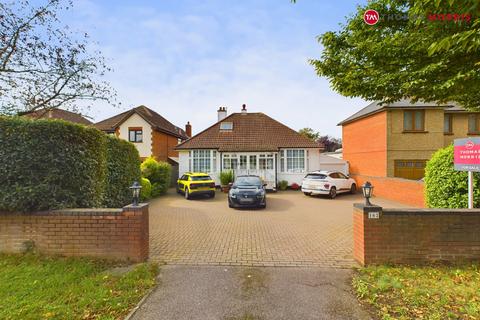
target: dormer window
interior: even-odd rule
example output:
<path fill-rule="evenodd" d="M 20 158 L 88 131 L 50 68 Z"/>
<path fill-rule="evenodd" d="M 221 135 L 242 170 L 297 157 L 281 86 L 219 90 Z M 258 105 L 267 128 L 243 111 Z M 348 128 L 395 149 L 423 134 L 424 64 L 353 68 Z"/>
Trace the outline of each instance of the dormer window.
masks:
<path fill-rule="evenodd" d="M 233 122 L 221 122 L 220 125 L 220 130 L 224 130 L 229 131 L 233 130 Z"/>

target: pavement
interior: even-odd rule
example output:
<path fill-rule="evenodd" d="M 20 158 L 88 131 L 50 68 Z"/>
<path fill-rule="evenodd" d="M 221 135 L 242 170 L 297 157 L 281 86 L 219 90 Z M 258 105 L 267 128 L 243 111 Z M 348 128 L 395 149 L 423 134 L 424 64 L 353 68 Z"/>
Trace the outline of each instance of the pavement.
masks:
<path fill-rule="evenodd" d="M 157 287 L 148 297 L 134 315 L 132 319 L 205 320 L 254 320 L 365 319 L 371 318 L 359 305 L 350 284 L 354 262 L 352 255 L 352 222 L 353 202 L 364 202 L 362 195 L 340 195 L 334 200 L 323 197 L 308 197 L 299 192 L 290 191 L 267 194 L 267 208 L 263 210 L 238 210 L 228 208 L 226 195 L 218 192 L 215 199 L 206 198 L 189 201 L 171 191 L 167 195 L 150 203 L 150 260 L 167 264 L 162 266 Z M 374 197 L 373 202 L 384 207 L 401 207 L 403 205 Z"/>
<path fill-rule="evenodd" d="M 346 269 L 295 267 L 247 267 L 217 266 L 168 266 L 162 266 L 159 278 L 159 284 L 155 290 L 133 316 L 131 320 L 158 320 L 162 319 L 175 320 L 284 320 L 343 319 L 371 319 L 368 313 L 359 306 L 349 284 L 352 271 Z"/>
<path fill-rule="evenodd" d="M 214 199 L 200 198 L 190 201 L 170 190 L 168 194 L 150 203 L 150 260 L 162 263 L 180 265 L 274 266 L 323 267 L 349 268 L 355 265 L 352 255 L 353 240 L 352 235 L 352 221 L 353 203 L 365 201 L 361 195 L 341 194 L 334 200 L 324 197 L 308 197 L 297 191 L 286 191 L 267 194 L 267 208 L 259 210 L 241 210 L 228 208 L 226 195 L 218 191 Z M 398 207 L 402 205 L 376 198 L 372 201 L 386 207 Z"/>

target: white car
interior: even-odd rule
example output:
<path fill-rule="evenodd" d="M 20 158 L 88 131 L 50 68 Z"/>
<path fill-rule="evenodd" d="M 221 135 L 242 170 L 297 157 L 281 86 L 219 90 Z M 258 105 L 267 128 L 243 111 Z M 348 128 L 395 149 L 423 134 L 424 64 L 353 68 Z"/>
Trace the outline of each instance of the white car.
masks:
<path fill-rule="evenodd" d="M 355 193 L 357 188 L 355 180 L 347 176 L 340 172 L 334 171 L 314 171 L 316 172 L 311 172 L 306 175 L 302 182 L 302 191 L 306 195 L 329 195 L 330 198 L 335 198 L 338 193 L 342 193 L 346 192 Z"/>

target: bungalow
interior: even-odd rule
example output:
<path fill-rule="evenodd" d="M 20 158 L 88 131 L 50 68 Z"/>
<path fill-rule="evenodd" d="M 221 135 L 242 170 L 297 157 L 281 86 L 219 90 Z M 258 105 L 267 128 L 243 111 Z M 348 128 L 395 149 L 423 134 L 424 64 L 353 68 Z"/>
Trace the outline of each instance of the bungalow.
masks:
<path fill-rule="evenodd" d="M 188 139 L 191 135 L 191 126 L 188 122 L 184 130 L 179 128 L 154 111 L 142 105 L 99 122 L 93 126 L 109 134 L 114 134 L 120 138 L 130 141 L 136 146 L 142 159 L 152 156 L 158 160 L 168 162 L 175 166 L 178 162 L 178 152 L 174 149 L 178 144 Z"/>
<path fill-rule="evenodd" d="M 218 185 L 220 172 L 224 170 L 233 170 L 236 175 L 247 174 L 258 175 L 263 178 L 269 189 L 275 189 L 278 182 L 285 179 L 290 184 L 296 183 L 300 184 L 307 171 L 319 170 L 320 162 L 320 152 L 324 149 L 321 145 L 312 141 L 290 128 L 262 113 L 248 113 L 245 104 L 240 113 L 227 114 L 227 109 L 221 106 L 218 110 L 218 121 L 208 128 L 174 148 L 179 151 L 179 175 L 189 171 L 209 173 Z"/>

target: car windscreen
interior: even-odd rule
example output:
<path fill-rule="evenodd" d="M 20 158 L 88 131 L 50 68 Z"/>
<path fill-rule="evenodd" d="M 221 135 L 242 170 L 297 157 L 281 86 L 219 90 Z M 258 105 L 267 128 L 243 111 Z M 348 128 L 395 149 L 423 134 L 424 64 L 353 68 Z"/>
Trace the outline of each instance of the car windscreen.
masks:
<path fill-rule="evenodd" d="M 326 178 L 327 176 L 323 174 L 307 174 L 305 178 L 305 179 L 318 180 L 322 180 Z"/>
<path fill-rule="evenodd" d="M 210 176 L 191 176 L 191 181 L 203 181 L 212 180 Z"/>
<path fill-rule="evenodd" d="M 243 177 L 241 176 L 236 178 L 234 185 L 237 186 L 250 186 L 254 185 L 255 186 L 261 186 L 262 184 L 262 182 L 260 178 L 256 177 Z"/>

